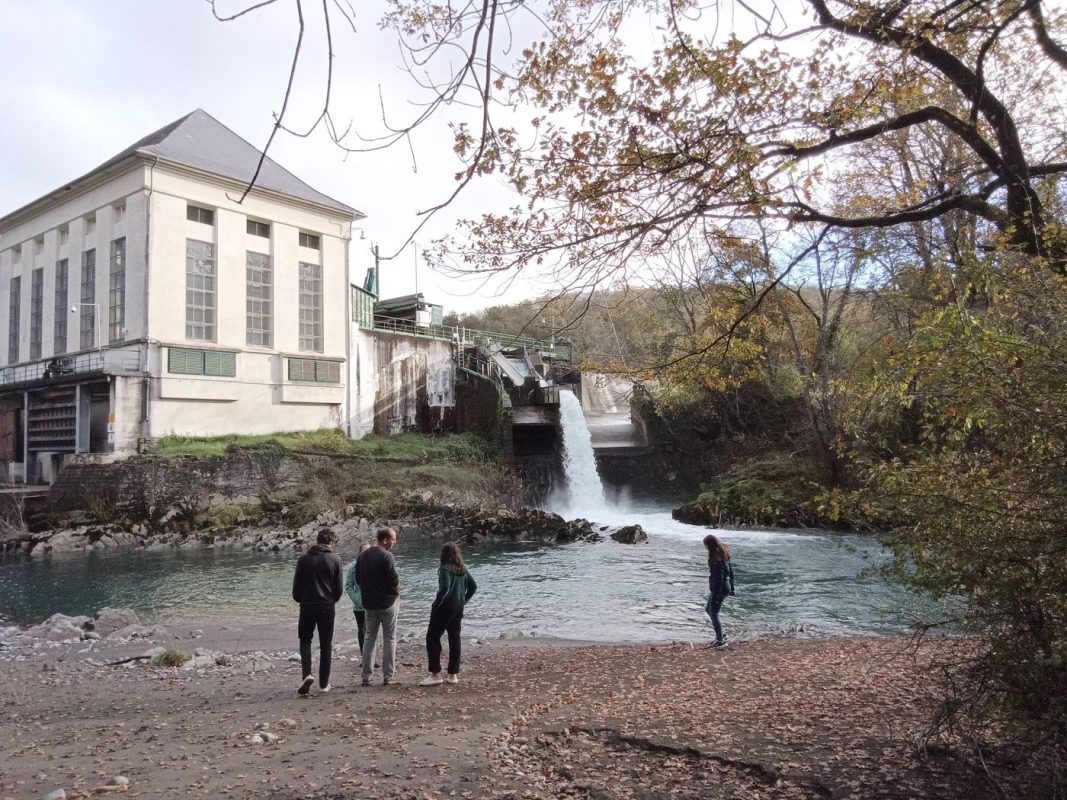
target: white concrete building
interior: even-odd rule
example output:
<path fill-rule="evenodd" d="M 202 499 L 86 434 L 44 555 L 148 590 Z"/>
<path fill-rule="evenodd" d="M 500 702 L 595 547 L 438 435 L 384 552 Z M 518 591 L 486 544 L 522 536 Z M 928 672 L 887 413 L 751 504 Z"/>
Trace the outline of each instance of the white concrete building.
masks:
<path fill-rule="evenodd" d="M 0 384 L 0 463 L 12 479 L 49 480 L 64 454 L 78 452 L 135 453 L 140 440 L 173 434 L 199 436 L 305 430 L 344 424 L 348 304 L 348 246 L 353 222 L 363 214 L 312 189 L 267 157 L 200 109 L 139 141 L 89 173 L 0 219 L 0 307 L 8 316 L 0 326 Z M 239 202 L 258 167 L 254 188 Z"/>

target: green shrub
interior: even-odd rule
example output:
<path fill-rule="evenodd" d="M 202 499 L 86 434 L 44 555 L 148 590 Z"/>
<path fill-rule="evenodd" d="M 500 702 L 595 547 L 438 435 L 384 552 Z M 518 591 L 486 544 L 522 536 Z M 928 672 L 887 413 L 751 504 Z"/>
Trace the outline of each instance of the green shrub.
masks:
<path fill-rule="evenodd" d="M 681 521 L 699 524 L 745 524 L 775 526 L 841 526 L 846 522 L 816 499 L 823 495 L 823 488 L 812 479 L 812 469 L 804 460 L 778 456 L 748 463 L 721 476 L 717 486 L 700 494 L 697 499 L 676 510 L 673 516 Z"/>

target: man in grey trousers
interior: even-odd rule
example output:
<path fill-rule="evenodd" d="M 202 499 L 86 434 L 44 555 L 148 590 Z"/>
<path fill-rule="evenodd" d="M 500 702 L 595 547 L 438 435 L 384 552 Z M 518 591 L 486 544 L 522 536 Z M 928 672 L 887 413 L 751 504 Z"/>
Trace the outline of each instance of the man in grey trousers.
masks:
<path fill-rule="evenodd" d="M 393 683 L 395 668 L 396 625 L 398 612 L 399 580 L 391 550 L 397 539 L 397 532 L 392 528 L 385 527 L 379 529 L 376 534 L 377 546 L 368 548 L 359 555 L 355 572 L 355 578 L 361 592 L 366 618 L 366 628 L 364 645 L 362 653 L 362 686 L 369 686 L 374 666 L 374 654 L 379 626 L 382 630 L 383 642 L 382 666 L 384 687 Z"/>

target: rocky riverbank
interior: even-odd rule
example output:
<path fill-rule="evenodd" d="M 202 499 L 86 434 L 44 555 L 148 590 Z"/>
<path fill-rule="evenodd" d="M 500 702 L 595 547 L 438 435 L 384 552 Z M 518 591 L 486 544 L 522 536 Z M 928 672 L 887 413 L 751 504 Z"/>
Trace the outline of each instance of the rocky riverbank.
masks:
<path fill-rule="evenodd" d="M 598 541 L 608 536 L 624 543 L 638 543 L 648 540 L 640 526 L 595 526 L 585 519 L 567 520 L 557 514 L 524 506 L 517 509 L 442 501 L 426 493 L 404 495 L 383 510 L 350 504 L 341 512 L 323 512 L 315 520 L 297 527 L 286 526 L 282 513 L 272 523 L 266 515 L 252 515 L 231 525 L 196 527 L 178 518 L 165 518 L 158 524 L 119 522 L 100 524 L 79 524 L 37 531 L 9 531 L 2 541 L 4 550 L 34 556 L 55 552 L 86 551 L 116 548 L 155 550 L 174 548 L 229 547 L 266 551 L 302 550 L 313 541 L 318 530 L 328 526 L 344 541 L 372 541 L 374 530 L 383 525 L 395 526 L 404 536 L 446 540 L 464 543 L 490 540 L 559 542 Z"/>

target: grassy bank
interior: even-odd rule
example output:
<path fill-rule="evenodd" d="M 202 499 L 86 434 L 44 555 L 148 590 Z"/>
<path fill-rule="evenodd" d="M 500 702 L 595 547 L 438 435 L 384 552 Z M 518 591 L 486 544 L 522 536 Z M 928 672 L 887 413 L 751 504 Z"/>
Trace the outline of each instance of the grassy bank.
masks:
<path fill-rule="evenodd" d="M 491 459 L 496 453 L 494 446 L 486 440 L 472 434 L 431 435 L 412 433 L 404 433 L 389 437 L 370 435 L 358 440 L 352 440 L 339 428 L 310 431 L 282 432 L 258 435 L 235 435 L 212 437 L 169 436 L 159 440 L 155 452 L 161 456 L 189 455 L 203 457 L 219 456 L 242 450 L 278 448 L 286 451 L 361 456 L 376 459 L 384 458 L 422 462 L 433 460 L 462 461 Z"/>

